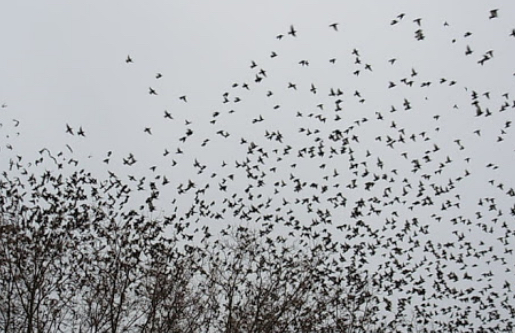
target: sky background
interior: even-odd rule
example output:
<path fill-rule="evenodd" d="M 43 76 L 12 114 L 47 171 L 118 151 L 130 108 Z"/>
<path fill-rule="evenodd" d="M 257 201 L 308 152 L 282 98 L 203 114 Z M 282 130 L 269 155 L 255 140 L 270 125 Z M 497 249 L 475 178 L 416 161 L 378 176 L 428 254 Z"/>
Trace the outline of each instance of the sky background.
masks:
<path fill-rule="evenodd" d="M 241 148 L 239 141 L 244 134 L 263 139 L 264 128 L 273 129 L 277 123 L 289 123 L 282 131 L 292 131 L 291 142 L 301 140 L 296 133 L 301 124 L 293 115 L 298 111 L 317 114 L 315 106 L 330 100 L 306 92 L 314 82 L 326 96 L 330 87 L 340 87 L 345 93 L 346 112 L 343 117 L 347 124 L 363 116 L 372 119 L 377 111 L 385 115 L 392 105 L 400 108 L 404 97 L 424 98 L 431 92 L 424 114 L 390 114 L 384 122 L 369 122 L 360 140 L 376 138 L 374 131 L 390 130 L 391 121 L 423 131 L 434 114 L 441 114 L 439 141 L 455 151 L 454 139 L 471 138 L 473 146 L 466 150 L 494 163 L 510 164 L 514 156 L 491 148 L 507 115 L 494 119 L 474 118 L 474 111 L 452 113 L 448 106 L 470 104 L 470 91 L 492 92 L 491 107 L 502 102 L 500 96 L 513 88 L 513 76 L 509 66 L 515 38 L 511 37 L 513 5 L 502 2 L 473 1 L 461 4 L 395 1 L 386 5 L 380 2 L 303 1 L 246 3 L 235 1 L 208 2 L 192 1 L 110 2 L 18 1 L 2 5 L 1 18 L 2 49 L 0 67 L 1 102 L 9 107 L 2 110 L 5 115 L 4 131 L 15 124 L 10 118 L 20 121 L 9 140 L 26 159 L 37 158 L 39 149 L 47 147 L 56 154 L 68 144 L 87 166 L 105 173 L 106 167 L 117 169 L 116 161 L 120 162 L 132 152 L 142 162 L 134 166 L 143 170 L 159 162 L 169 163 L 171 158 L 162 156 L 165 149 L 173 152 L 178 147 L 195 151 L 174 159 L 210 156 L 216 160 Z M 412 68 L 419 72 L 417 85 L 424 81 L 433 81 L 430 89 L 415 88 L 386 89 L 390 82 L 410 77 Z M 477 61 L 489 50 L 495 50 L 495 58 L 484 66 L 478 66 Z M 265 69 L 270 79 L 258 85 L 253 81 L 259 69 Z M 66 134 L 66 123 L 77 131 L 82 126 L 87 138 Z M 196 134 L 182 144 L 178 140 L 189 126 Z M 223 103 L 224 92 L 230 92 L 231 103 L 237 97 L 247 104 Z M 251 119 L 270 113 L 265 123 L 252 126 Z M 352 94 L 358 89 L 367 102 L 359 106 Z M 416 41 L 413 33 L 421 27 L 426 37 L 425 41 Z M 441 78 L 458 81 L 450 88 L 437 84 Z M 230 140 L 223 140 L 215 133 L 222 129 L 232 133 Z M 292 81 L 303 91 L 294 95 L 286 85 Z M 298 38 L 286 38 L 291 24 L 298 30 Z M 501 6 L 498 19 L 489 20 L 490 10 Z M 271 112 L 269 107 L 282 103 L 286 105 L 283 112 Z M 102 163 L 108 151 L 114 151 L 109 167 Z M 406 19 L 395 25 L 389 25 L 401 13 L 406 13 Z M 354 48 L 360 51 L 362 65 L 355 64 Z M 163 118 L 164 109 L 173 114 L 174 122 Z M 210 146 L 199 149 L 198 144 L 210 137 Z M 210 125 L 214 111 L 221 114 L 216 124 Z M 477 139 L 472 132 L 481 127 L 484 134 Z M 227 112 L 237 106 L 243 109 L 227 117 Z M 375 70 L 369 73 L 362 68 L 366 62 Z M 475 51 L 469 56 L 464 55 L 468 44 Z M 244 82 L 252 85 L 251 91 L 240 88 Z M 309 60 L 310 66 L 299 66 L 299 60 Z M 150 86 L 158 92 L 157 96 L 147 94 Z M 339 23 L 337 33 L 327 25 Z M 124 62 L 128 54 L 135 61 L 130 64 Z M 399 59 L 393 67 L 387 61 L 393 58 Z M 276 92 L 272 98 L 265 97 L 268 90 Z M 146 127 L 152 127 L 152 136 L 143 131 Z M 422 17 L 422 27 L 412 21 Z M 331 58 L 339 58 L 333 66 L 327 60 Z M 361 76 L 351 74 L 361 66 Z M 280 34 L 287 35 L 282 41 L 274 38 Z M 259 65 L 253 69 L 249 68 L 253 60 Z M 270 53 L 275 51 L 279 56 L 272 59 Z M 187 104 L 178 98 L 187 95 Z M 157 72 L 164 76 L 154 79 Z M 194 125 L 185 126 L 186 120 Z"/>
<path fill-rule="evenodd" d="M 99 145 L 89 143 L 94 140 L 107 146 L 138 148 L 127 142 L 134 137 L 134 128 L 146 121 L 151 124 L 160 119 L 162 109 L 186 109 L 178 101 L 178 96 L 187 95 L 195 116 L 208 114 L 219 107 L 220 96 L 231 84 L 248 78 L 250 61 L 268 61 L 269 52 L 281 47 L 291 59 L 307 57 L 317 49 L 319 58 L 331 52 L 338 54 L 350 48 L 362 48 L 370 62 L 382 63 L 389 58 L 403 55 L 406 67 L 416 60 L 406 58 L 404 51 L 414 58 L 429 51 L 423 65 L 443 74 L 465 58 L 458 56 L 467 42 L 461 38 L 464 31 L 474 31 L 473 43 L 478 46 L 474 59 L 480 56 L 480 52 L 497 46 L 496 55 L 503 56 L 500 51 L 507 51 L 501 35 L 498 42 L 487 34 L 495 30 L 511 32 L 510 19 L 488 21 L 489 10 L 495 7 L 495 3 L 476 1 L 460 4 L 395 1 L 387 5 L 369 1 L 354 3 L 335 1 L 314 2 L 305 1 L 277 3 L 270 1 L 247 3 L 235 1 L 208 2 L 154 1 L 146 3 L 138 1 L 106 2 L 20 1 L 2 6 L 2 97 L 34 138 L 22 143 L 31 148 L 38 148 L 40 142 L 62 141 L 62 128 L 67 121 L 72 126 L 82 125 L 89 135 L 88 145 L 95 148 Z M 433 44 L 424 49 L 421 43 L 407 43 L 402 39 L 415 31 L 411 19 L 423 17 L 424 27 Z M 294 44 L 298 49 L 291 49 L 293 42 L 280 43 L 273 37 L 286 32 L 293 23 L 301 33 L 302 40 Z M 389 22 L 403 11 L 409 15 L 403 27 L 389 26 Z M 336 38 L 327 29 L 332 22 L 339 22 L 342 33 Z M 452 51 L 450 44 L 435 44 L 435 35 L 447 42 L 451 37 L 459 39 Z M 284 61 L 279 65 L 286 77 L 298 68 L 286 68 Z M 154 86 L 161 95 L 157 98 L 148 95 L 148 86 Z M 126 66 L 124 60 L 129 53 L 134 60 L 133 66 Z M 486 81 L 490 67 L 477 76 Z M 504 16 L 512 12 L 508 4 L 503 4 Z M 152 80 L 157 72 L 164 73 L 160 81 Z M 443 51 L 450 51 L 454 57 L 440 57 Z M 449 20 L 450 28 L 443 30 L 442 23 Z M 502 76 L 490 84 L 501 84 Z M 311 76 L 326 74 L 321 71 Z M 111 135 L 114 127 L 117 135 Z"/>
<path fill-rule="evenodd" d="M 491 257 L 496 254 L 514 266 L 513 254 L 505 252 L 514 246 L 498 241 L 499 236 L 513 241 L 512 196 L 507 193 L 514 187 L 514 138 L 509 123 L 514 119 L 515 81 L 513 59 L 515 52 L 515 3 L 504 1 L 267 1 L 251 2 L 225 1 L 22 1 L 0 3 L 0 104 L 1 133 L 0 161 L 6 168 L 11 157 L 19 154 L 25 162 L 34 162 L 43 147 L 79 161 L 79 165 L 105 178 L 109 172 L 140 177 L 166 176 L 171 182 L 162 193 L 160 209 L 187 212 L 193 204 L 193 194 L 177 194 L 191 179 L 198 188 L 210 184 L 204 198 L 213 211 L 222 212 L 233 192 L 246 206 L 264 204 L 261 214 L 286 214 L 290 206 L 298 218 L 309 222 L 317 216 L 303 204 L 292 204 L 318 194 L 322 203 L 314 206 L 331 211 L 335 226 L 353 222 L 351 207 L 362 198 L 367 202 L 363 219 L 387 238 L 398 233 L 405 221 L 417 218 L 432 231 L 420 239 L 454 243 L 461 233 L 477 248 L 492 246 L 495 251 L 482 261 L 492 261 L 472 268 L 474 262 L 466 262 L 472 275 L 493 269 L 498 284 L 513 280 L 513 275 Z M 352 154 L 332 154 L 329 145 L 339 151 L 341 145 L 328 139 L 335 130 L 345 131 Z M 322 193 L 313 186 L 297 194 L 292 175 L 310 184 L 327 184 L 329 191 Z M 254 180 L 236 166 L 249 158 L 260 167 Z M 406 189 L 406 204 L 384 205 L 389 201 L 382 196 L 387 188 L 400 198 Z M 345 209 L 327 203 L 341 191 L 350 205 Z M 388 175 L 388 180 L 367 190 L 364 185 L 375 175 Z M 398 214 L 399 225 L 383 231 L 384 223 Z M 324 150 L 325 155 L 308 158 L 310 147 Z M 422 206 L 418 202 L 428 195 L 434 200 L 434 206 Z M 429 255 L 421 249 L 413 250 L 417 262 Z M 129 167 L 122 162 L 132 153 L 138 162 Z M 433 198 L 435 187 L 451 190 Z M 421 171 L 413 172 L 414 160 L 422 163 Z M 335 238 L 345 238 L 345 232 L 333 229 Z M 418 198 L 419 188 L 435 185 Z M 342 96 L 330 96 L 331 89 L 343 91 Z M 251 183 L 253 200 L 244 192 Z M 335 100 L 342 99 L 341 110 L 335 110 Z M 297 32 L 296 38 L 288 34 L 292 24 Z M 383 209 L 381 215 L 371 212 L 370 207 Z M 478 101 L 482 114 L 478 116 L 474 100 Z M 419 28 L 425 39 L 415 39 Z M 495 18 L 490 18 L 492 9 L 499 9 Z M 474 281 L 482 287 L 492 281 Z M 66 134 L 67 123 L 75 135 Z M 402 238 L 402 249 L 411 246 Z M 86 137 L 76 134 L 81 126 Z M 226 222 L 240 219 L 227 215 Z M 164 118 L 165 109 L 174 119 Z M 486 200 L 493 197 L 495 209 Z M 158 95 L 148 94 L 150 86 Z M 258 178 L 266 185 L 258 188 Z M 329 26 L 336 22 L 338 31 Z M 511 228 L 500 227 L 503 221 Z"/>

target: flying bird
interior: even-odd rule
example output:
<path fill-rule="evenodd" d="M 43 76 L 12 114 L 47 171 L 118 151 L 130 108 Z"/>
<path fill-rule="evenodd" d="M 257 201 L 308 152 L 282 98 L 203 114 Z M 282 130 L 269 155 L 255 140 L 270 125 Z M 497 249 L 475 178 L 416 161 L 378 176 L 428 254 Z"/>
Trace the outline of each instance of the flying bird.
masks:
<path fill-rule="evenodd" d="M 170 112 L 169 112 L 166 110 L 164 110 L 164 118 L 173 119 L 173 117 Z"/>
<path fill-rule="evenodd" d="M 73 135 L 74 135 L 72 127 L 70 127 L 67 123 L 66 126 L 66 133 Z"/>
<path fill-rule="evenodd" d="M 293 25 L 291 25 L 288 34 L 294 37 L 296 37 L 296 35 L 297 31 L 295 29 Z"/>

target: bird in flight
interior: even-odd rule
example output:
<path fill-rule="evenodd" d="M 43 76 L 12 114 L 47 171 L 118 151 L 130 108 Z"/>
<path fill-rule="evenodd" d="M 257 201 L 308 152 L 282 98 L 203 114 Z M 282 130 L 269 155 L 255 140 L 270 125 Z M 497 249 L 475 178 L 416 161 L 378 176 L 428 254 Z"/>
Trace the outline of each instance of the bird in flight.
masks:
<path fill-rule="evenodd" d="M 149 94 L 153 95 L 157 95 L 157 92 L 151 87 L 149 87 Z"/>
<path fill-rule="evenodd" d="M 293 25 L 291 25 L 288 34 L 294 37 L 296 37 L 296 35 L 297 31 L 295 29 Z"/>
<path fill-rule="evenodd" d="M 333 23 L 328 26 L 332 28 L 336 31 L 338 31 L 338 23 Z"/>
<path fill-rule="evenodd" d="M 72 135 L 74 135 L 73 130 L 67 123 L 66 126 L 66 133 L 68 133 Z"/>
<path fill-rule="evenodd" d="M 173 119 L 172 115 L 171 114 L 171 113 L 166 110 L 164 112 L 164 118 Z"/>
<path fill-rule="evenodd" d="M 132 63 L 133 61 L 131 57 L 129 56 L 131 55 L 128 55 L 125 61 L 127 63 Z"/>

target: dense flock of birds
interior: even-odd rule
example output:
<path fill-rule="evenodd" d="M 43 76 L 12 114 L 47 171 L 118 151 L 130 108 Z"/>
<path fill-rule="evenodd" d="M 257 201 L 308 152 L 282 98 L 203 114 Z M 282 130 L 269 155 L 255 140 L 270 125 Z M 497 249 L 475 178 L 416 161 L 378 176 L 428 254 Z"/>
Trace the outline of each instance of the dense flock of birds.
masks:
<path fill-rule="evenodd" d="M 299 246 L 323 248 L 338 268 L 368 271 L 377 294 L 384 297 L 385 320 L 397 315 L 415 315 L 436 329 L 512 331 L 515 327 L 514 258 L 515 186 L 511 172 L 515 156 L 512 123 L 515 111 L 514 70 L 496 59 L 515 55 L 515 29 L 505 29 L 511 15 L 493 8 L 471 31 L 443 20 L 439 24 L 404 12 L 384 22 L 385 35 L 392 36 L 382 53 L 368 52 L 370 41 L 333 49 L 327 45 L 344 42 L 351 32 L 344 22 L 328 22 L 317 42 L 327 47 L 316 48 L 316 41 L 304 37 L 307 27 L 292 25 L 276 36 L 277 48 L 250 62 L 247 74 L 220 93 L 220 102 L 211 108 L 209 117 L 191 115 L 195 102 L 185 94 L 176 95 L 176 108 L 159 110 L 161 121 L 135 129 L 134 137 L 164 147 L 156 160 L 140 159 L 135 152 L 124 155 L 109 150 L 98 161 L 108 172 L 106 185 L 128 202 L 141 193 L 146 202 L 139 209 L 168 216 L 173 223 L 169 232 L 181 234 L 184 242 L 208 242 L 240 225 L 256 227 L 269 242 L 292 242 Z M 76 124 L 66 124 L 62 131 L 70 140 L 59 154 L 43 147 L 37 160 L 27 164 L 34 166 L 52 159 L 57 172 L 85 165 L 74 157 L 73 140 L 88 140 L 87 130 Z M 31 171 L 8 139 L 1 147 L 2 159 L 10 155 L 9 172 Z M 140 92 L 153 99 L 169 99 L 171 94 L 160 89 L 160 82 L 168 77 L 164 68 L 149 81 L 148 90 Z M 7 119 L 11 105 L 2 105 L 4 139 L 16 134 L 19 121 Z M 136 53 L 126 56 L 127 71 L 141 62 Z M 425 53 L 427 57 L 409 53 L 394 54 L 399 45 Z M 484 35 L 505 47 L 488 48 Z M 480 82 L 484 76 L 498 82 Z"/>

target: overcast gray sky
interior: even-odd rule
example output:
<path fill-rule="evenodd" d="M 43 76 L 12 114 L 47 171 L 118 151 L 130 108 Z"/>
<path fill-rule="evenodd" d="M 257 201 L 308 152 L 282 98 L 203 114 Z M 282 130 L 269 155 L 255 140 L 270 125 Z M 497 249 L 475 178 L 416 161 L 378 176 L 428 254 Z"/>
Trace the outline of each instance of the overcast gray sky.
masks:
<path fill-rule="evenodd" d="M 190 209 L 192 197 L 177 195 L 177 187 L 191 179 L 200 187 L 209 183 L 206 200 L 221 212 L 224 198 L 236 193 L 250 206 L 272 200 L 267 213 L 286 213 L 285 201 L 293 203 L 319 193 L 322 209 L 331 210 L 334 226 L 349 222 L 350 208 L 333 207 L 328 200 L 343 191 L 351 207 L 362 198 L 366 201 L 365 217 L 372 227 L 381 230 L 383 223 L 397 214 L 399 223 L 417 218 L 430 227 L 431 235 L 421 237 L 439 242 L 454 241 L 461 232 L 478 248 L 482 240 L 513 267 L 515 261 L 497 237 L 514 238 L 500 225 L 505 221 L 513 231 L 514 216 L 509 213 L 515 202 L 508 192 L 514 186 L 514 139 L 510 123 L 514 118 L 515 2 L 504 1 L 262 1 L 17 1 L 0 3 L 0 90 L 2 143 L 0 157 L 3 166 L 13 154 L 22 155 L 28 162 L 38 157 L 38 150 L 46 146 L 56 155 L 60 150 L 80 160 L 81 166 L 105 176 L 108 170 L 121 174 L 148 175 L 151 165 L 172 181 L 162 206 L 178 197 L 179 212 Z M 262 198 L 248 199 L 244 191 L 248 184 L 258 185 L 234 165 L 248 158 L 260 165 L 266 185 L 253 191 Z M 513 281 L 513 274 L 490 257 L 492 262 L 470 270 L 475 274 L 494 269 L 496 282 Z M 352 154 L 335 154 L 328 147 L 339 150 L 342 145 L 329 139 L 334 130 L 345 132 Z M 292 175 L 309 183 L 328 184 L 328 192 L 310 188 L 299 194 L 294 191 Z M 399 196 L 406 190 L 407 204 L 385 205 L 384 190 Z M 310 222 L 317 214 L 300 204 L 293 207 L 298 217 Z M 268 156 L 248 155 L 249 144 L 241 144 L 242 138 L 262 148 Z M 365 190 L 367 181 L 386 173 L 391 180 Z M 139 162 L 130 167 L 122 164 L 131 152 Z M 433 194 L 434 206 L 422 206 L 419 201 Z M 477 204 L 487 198 L 494 198 L 495 209 Z M 308 158 L 310 146 L 315 153 L 322 149 L 325 155 Z M 496 228 L 493 234 L 483 232 L 483 225 Z M 331 89 L 343 91 L 342 96 L 330 96 Z M 414 251 L 419 259 L 428 255 L 419 249 Z M 415 161 L 422 165 L 421 170 L 413 173 Z M 440 189 L 451 189 L 447 194 L 435 195 Z M 275 192 L 281 180 L 289 184 Z M 66 134 L 67 124 L 73 129 L 75 135 Z M 371 213 L 370 207 L 383 210 L 381 214 Z M 229 174 L 236 174 L 234 183 L 227 180 Z M 337 99 L 341 99 L 341 110 L 335 110 Z M 420 185 L 428 187 L 419 198 Z M 76 135 L 81 126 L 86 137 Z M 227 194 L 219 189 L 229 183 Z M 109 163 L 102 162 L 112 150 Z M 165 109 L 174 119 L 164 118 Z M 297 36 L 288 33 L 293 25 Z M 335 238 L 345 236 L 335 230 Z M 148 94 L 151 87 L 158 95 Z M 487 285 L 489 281 L 474 282 Z"/>
<path fill-rule="evenodd" d="M 200 1 L 124 1 L 116 2 L 17 1 L 2 4 L 2 25 L 1 84 L 2 98 L 31 134 L 22 144 L 37 149 L 41 142 L 53 143 L 62 139 L 64 122 L 74 126 L 82 125 L 89 135 L 87 147 L 93 150 L 98 144 L 124 146 L 132 139 L 140 139 L 134 133 L 144 123 L 152 124 L 161 119 L 162 108 L 179 113 L 178 108 L 194 110 L 192 116 L 209 114 L 220 106 L 215 104 L 234 81 L 243 81 L 251 77 L 248 67 L 253 58 L 257 63 L 269 62 L 268 53 L 279 48 L 292 60 L 278 63 L 286 81 L 290 72 L 299 70 L 284 67 L 289 63 L 312 54 L 321 58 L 341 54 L 352 48 L 360 48 L 370 61 L 381 65 L 391 57 L 399 57 L 407 65 L 429 66 L 443 76 L 460 58 L 467 41 L 462 38 L 464 31 L 475 32 L 469 41 L 477 47 L 473 59 L 480 57 L 482 52 L 494 47 L 496 39 L 505 50 L 496 50 L 500 58 L 507 53 L 506 36 L 488 36 L 490 32 L 510 32 L 511 5 L 503 3 L 500 21 L 488 21 L 489 10 L 497 7 L 496 2 L 476 1 L 458 4 L 399 1 L 386 4 L 378 1 L 351 2 L 343 1 L 299 1 L 278 3 L 274 1 L 247 2 L 235 1 L 204 2 Z M 422 17 L 427 39 L 426 44 L 403 40 L 415 31 L 411 19 Z M 279 43 L 274 36 L 287 32 L 291 23 L 299 30 L 299 41 Z M 408 13 L 403 27 L 389 26 L 389 22 L 402 12 Z M 327 25 L 338 21 L 341 32 L 337 37 L 329 32 Z M 159 94 L 158 99 L 148 95 L 148 86 L 154 86 Z M 179 103 L 177 97 L 186 94 L 192 106 Z M 319 81 L 324 73 L 311 70 L 310 76 Z M 425 59 L 412 59 L 428 50 L 434 51 Z M 133 66 L 126 66 L 125 59 L 129 53 L 134 60 Z M 154 75 L 160 71 L 164 78 L 155 82 Z M 445 44 L 451 38 L 458 39 L 457 45 Z M 449 21 L 450 27 L 443 29 L 443 21 Z M 443 52 L 450 52 L 451 56 L 443 57 Z M 116 126 L 116 135 L 111 134 Z"/>

